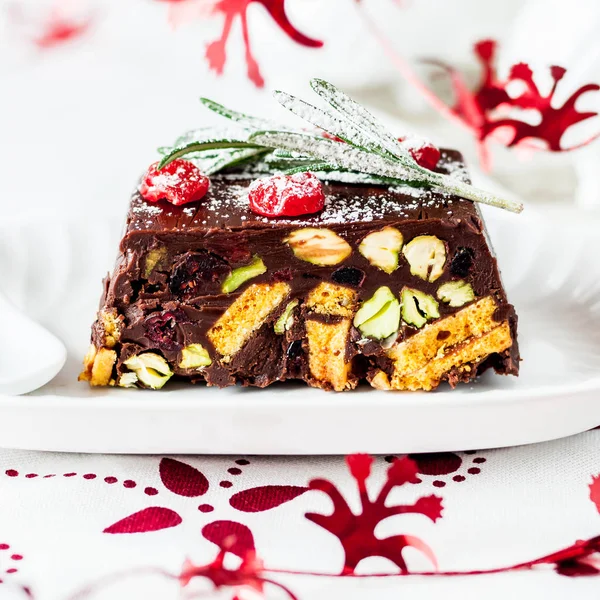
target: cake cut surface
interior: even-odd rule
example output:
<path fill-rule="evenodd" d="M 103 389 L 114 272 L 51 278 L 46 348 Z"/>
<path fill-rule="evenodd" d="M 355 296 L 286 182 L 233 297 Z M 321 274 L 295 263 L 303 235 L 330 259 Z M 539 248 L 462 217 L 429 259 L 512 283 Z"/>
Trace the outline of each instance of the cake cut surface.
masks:
<path fill-rule="evenodd" d="M 223 387 L 236 384 L 264 387 L 278 381 L 301 380 L 311 386 L 339 392 L 354 389 L 361 381 L 385 390 L 432 390 L 445 380 L 452 385 L 471 380 L 488 368 L 507 375 L 518 375 L 517 317 L 506 296 L 478 207 L 473 202 L 437 190 L 324 181 L 325 206 L 318 214 L 268 219 L 249 210 L 248 187 L 252 180 L 240 173 L 212 176 L 209 191 L 202 201 L 179 207 L 164 201 L 149 203 L 137 191 L 133 194 L 114 272 L 108 277 L 81 378 L 95 385 L 160 388 L 174 378 Z M 436 170 L 466 182 L 466 171 L 459 153 L 443 150 Z"/>

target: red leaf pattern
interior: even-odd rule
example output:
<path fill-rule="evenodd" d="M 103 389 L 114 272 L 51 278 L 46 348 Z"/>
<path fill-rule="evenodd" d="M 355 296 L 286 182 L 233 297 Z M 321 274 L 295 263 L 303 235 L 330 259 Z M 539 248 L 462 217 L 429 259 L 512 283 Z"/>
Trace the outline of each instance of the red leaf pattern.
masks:
<path fill-rule="evenodd" d="M 188 497 L 197 497 L 205 494 L 209 488 L 209 483 L 205 475 L 195 468 L 187 464 L 177 460 L 169 458 L 163 458 L 160 463 L 159 470 L 161 479 L 166 488 L 177 495 Z"/>
<path fill-rule="evenodd" d="M 33 42 L 41 49 L 48 49 L 63 44 L 81 36 L 88 31 L 92 21 L 77 22 L 71 21 L 53 12 L 43 31 Z"/>
<path fill-rule="evenodd" d="M 341 492 L 332 482 L 322 479 L 315 479 L 310 482 L 310 489 L 321 491 L 329 496 L 333 505 L 333 512 L 328 515 L 316 513 L 306 513 L 306 518 L 338 538 L 344 551 L 345 557 L 341 575 L 351 575 L 362 560 L 375 556 L 386 558 L 398 567 L 402 573 L 408 573 L 408 568 L 402 555 L 405 547 L 412 547 L 424 553 L 437 569 L 437 562 L 433 550 L 423 541 L 415 536 L 399 535 L 382 538 L 375 536 L 375 529 L 380 522 L 394 515 L 411 513 L 421 514 L 434 522 L 442 516 L 442 499 L 434 495 L 419 498 L 412 504 L 387 505 L 386 500 L 394 487 L 401 486 L 416 480 L 417 464 L 409 458 L 395 459 L 387 470 L 387 478 L 374 500 L 369 496 L 366 481 L 370 475 L 372 459 L 366 454 L 349 455 L 346 460 L 350 473 L 357 483 L 361 505 L 361 511 L 358 515 L 353 512 Z"/>
<path fill-rule="evenodd" d="M 239 492 L 233 495 L 230 499 L 230 505 L 237 510 L 244 512 L 260 512 L 272 509 L 292 500 L 309 490 L 305 487 L 284 485 L 268 485 L 248 489 Z"/>
<path fill-rule="evenodd" d="M 222 550 L 226 550 L 241 558 L 243 558 L 255 550 L 255 546 L 253 534 L 248 527 L 238 522 L 226 520 L 220 520 L 209 523 L 202 528 L 202 534 L 204 538 L 218 546 Z"/>
<path fill-rule="evenodd" d="M 156 531 L 177 526 L 183 521 L 179 514 L 172 510 L 164 507 L 148 507 L 121 520 L 104 529 L 104 533 L 114 534 L 137 533 Z"/>
<path fill-rule="evenodd" d="M 299 31 L 291 22 L 286 11 L 285 0 L 207 0 L 200 4 L 201 9 L 196 13 L 205 16 L 208 11 L 215 15 L 222 15 L 223 21 L 220 37 L 207 45 L 205 56 L 210 68 L 219 75 L 223 73 L 227 59 L 226 47 L 231 33 L 240 31 L 242 37 L 248 78 L 258 87 L 264 87 L 264 79 L 260 71 L 259 65 L 253 54 L 251 43 L 251 30 L 248 22 L 247 11 L 252 3 L 259 4 L 264 8 L 277 26 L 292 40 L 296 43 L 307 47 L 318 48 L 322 46 L 324 42 L 312 38 Z M 184 22 L 189 19 L 187 4 L 194 4 L 183 0 L 161 0 L 171 4 L 171 22 Z M 235 21 L 239 21 L 240 29 L 234 26 Z M 179 12 L 182 17 L 176 17 Z"/>
<path fill-rule="evenodd" d="M 504 79 L 498 77 L 495 66 L 496 42 L 492 40 L 483 40 L 474 45 L 474 51 L 481 63 L 482 73 L 479 85 L 472 91 L 467 85 L 461 72 L 440 61 L 428 61 L 444 70 L 448 75 L 455 94 L 455 104 L 451 109 L 455 116 L 472 130 L 480 146 L 482 160 L 485 168 L 488 157 L 482 144 L 498 130 L 503 129 L 510 131 L 510 136 L 503 143 L 510 147 L 523 143 L 530 145 L 533 139 L 544 143 L 545 149 L 555 152 L 572 150 L 590 142 L 599 135 L 593 136 L 574 146 L 564 148 L 561 143 L 562 137 L 571 126 L 596 116 L 597 112 L 580 112 L 574 107 L 578 98 L 586 93 L 600 90 L 598 84 L 587 84 L 574 91 L 561 106 L 555 106 L 554 97 L 558 85 L 567 70 L 558 66 L 550 66 L 550 73 L 553 83 L 550 92 L 544 95 L 535 83 L 533 70 L 525 62 L 512 65 L 508 78 Z M 512 108 L 533 110 L 539 112 L 539 122 L 534 125 L 519 119 L 519 115 L 499 116 L 499 109 L 505 112 Z M 507 87 L 513 81 L 521 81 L 525 90 L 515 97 L 508 94 Z"/>
<path fill-rule="evenodd" d="M 508 77 L 500 78 L 496 70 L 495 59 L 497 44 L 494 40 L 482 40 L 475 44 L 474 51 L 481 65 L 482 74 L 478 85 L 473 89 L 468 85 L 462 72 L 440 60 L 428 60 L 424 61 L 445 71 L 454 92 L 454 106 L 446 105 L 418 76 L 408 61 L 397 52 L 391 40 L 366 13 L 362 12 L 363 18 L 397 69 L 406 80 L 415 87 L 432 106 L 445 117 L 466 127 L 472 132 L 478 145 L 481 164 L 484 169 L 490 169 L 490 158 L 486 142 L 491 137 L 509 147 L 521 145 L 534 149 L 544 149 L 554 152 L 570 151 L 581 147 L 600 137 L 600 133 L 593 134 L 577 144 L 567 147 L 562 145 L 562 138 L 569 128 L 576 124 L 598 116 L 598 111 L 579 111 L 575 105 L 578 99 L 589 92 L 600 91 L 600 86 L 592 82 L 575 89 L 561 106 L 556 106 L 555 92 L 566 71 L 563 67 L 552 65 L 549 70 L 553 84 L 549 93 L 545 94 L 537 87 L 531 67 L 524 63 L 517 63 L 511 67 Z M 539 118 L 535 125 L 520 119 L 520 115 L 511 109 L 527 109 L 537 111 Z M 509 84 L 518 80 L 526 90 L 515 96 L 508 93 Z M 510 135 L 501 139 L 499 134 L 504 132 Z"/>
<path fill-rule="evenodd" d="M 590 494 L 590 499 L 595 505 L 600 514 L 600 474 L 592 478 L 592 482 L 589 486 Z"/>

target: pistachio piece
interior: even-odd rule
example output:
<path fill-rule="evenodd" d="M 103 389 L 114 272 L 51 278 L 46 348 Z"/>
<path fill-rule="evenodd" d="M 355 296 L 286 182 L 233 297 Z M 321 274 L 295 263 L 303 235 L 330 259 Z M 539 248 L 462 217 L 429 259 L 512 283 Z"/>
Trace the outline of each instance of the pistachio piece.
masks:
<path fill-rule="evenodd" d="M 147 352 L 130 358 L 123 362 L 125 366 L 136 374 L 139 381 L 151 389 L 161 389 L 171 377 L 173 374 L 166 360 L 161 356 L 155 353 Z"/>
<path fill-rule="evenodd" d="M 424 280 L 432 282 L 436 281 L 443 273 L 446 260 L 446 248 L 444 242 L 435 236 L 417 236 L 406 245 L 403 249 L 403 253 L 410 266 L 411 274 L 416 276 Z"/>
<path fill-rule="evenodd" d="M 259 256 L 255 255 L 252 262 L 250 264 L 234 269 L 226 278 L 222 285 L 222 289 L 223 293 L 230 293 L 236 290 L 247 281 L 260 275 L 265 273 L 267 269 L 263 261 Z"/>
<path fill-rule="evenodd" d="M 417 328 L 421 328 L 429 320 L 440 317 L 438 303 L 433 296 L 427 294 L 421 291 L 404 287 L 401 293 L 402 311 L 402 318 L 404 322 Z"/>
<path fill-rule="evenodd" d="M 384 339 L 398 331 L 400 320 L 400 304 L 397 299 L 388 287 L 382 285 L 374 294 L 370 299 L 365 301 L 354 317 L 354 326 L 358 328 L 362 335 L 368 337 L 378 339 Z"/>
<path fill-rule="evenodd" d="M 474 300 L 475 296 L 472 286 L 463 280 L 459 280 L 457 281 L 451 281 L 441 285 L 438 289 L 436 296 L 442 301 L 449 304 L 450 307 L 460 307 Z"/>
<path fill-rule="evenodd" d="M 179 367 L 183 369 L 197 369 L 209 366 L 213 363 L 207 350 L 200 344 L 194 343 L 196 344 L 190 344 L 182 349 Z"/>
<path fill-rule="evenodd" d="M 292 231 L 292 233 L 283 241 L 289 244 L 296 258 L 316 265 L 323 266 L 335 265 L 343 261 L 350 256 L 352 249 L 347 242 L 334 232 L 328 229 L 307 228 Z"/>
<path fill-rule="evenodd" d="M 130 388 L 135 387 L 138 380 L 138 378 L 135 372 L 128 372 L 122 374 L 119 379 L 117 384 L 119 387 Z"/>
<path fill-rule="evenodd" d="M 163 246 L 153 249 L 148 252 L 145 259 L 145 264 L 144 277 L 147 279 L 153 271 L 166 256 L 167 254 L 167 249 Z"/>
<path fill-rule="evenodd" d="M 277 320 L 274 325 L 274 330 L 277 335 L 282 335 L 292 327 L 293 321 L 293 312 L 296 307 L 299 303 L 299 299 L 294 299 L 288 303 L 280 317 Z"/>
<path fill-rule="evenodd" d="M 393 227 L 387 226 L 381 230 L 367 235 L 362 241 L 359 246 L 359 252 L 374 266 L 390 274 L 398 268 L 398 256 L 403 244 L 403 237 L 400 231 Z"/>

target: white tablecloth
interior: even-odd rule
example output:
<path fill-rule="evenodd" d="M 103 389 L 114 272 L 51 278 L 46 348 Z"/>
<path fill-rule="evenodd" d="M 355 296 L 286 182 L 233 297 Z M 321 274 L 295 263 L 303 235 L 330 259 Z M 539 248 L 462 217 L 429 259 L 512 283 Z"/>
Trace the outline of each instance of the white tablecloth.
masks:
<path fill-rule="evenodd" d="M 202 457 L 135 457 L 56 454 L 4 450 L 0 452 L 0 545 L 1 593 L 21 594 L 17 583 L 28 587 L 36 600 L 65 599 L 99 579 L 100 587 L 89 598 L 138 598 L 164 600 L 179 597 L 179 583 L 162 575 L 130 572 L 142 568 L 157 568 L 179 575 L 187 557 L 197 566 L 211 562 L 228 536 L 231 544 L 226 564 L 234 568 L 246 551 L 254 549 L 267 568 L 341 574 L 346 557 L 339 538 L 305 517 L 305 513 L 331 514 L 332 502 L 323 491 L 307 488 L 313 478 L 332 481 L 355 514 L 361 513 L 356 482 L 349 473 L 343 457 L 320 458 Z M 418 471 L 415 482 L 393 487 L 385 505 L 412 505 L 421 498 L 436 496 L 419 502 L 436 518 L 441 501 L 442 513 L 435 521 L 422 514 L 399 514 L 381 522 L 374 531 L 379 539 L 402 535 L 419 537 L 432 551 L 441 571 L 492 569 L 532 560 L 600 534 L 600 491 L 589 487 L 600 472 L 600 429 L 566 439 L 527 447 L 498 450 L 413 456 Z M 302 600 L 317 598 L 537 598 L 598 598 L 600 577 L 566 577 L 548 566 L 525 572 L 463 577 L 324 578 L 308 575 L 267 574 L 271 578 L 284 584 Z M 368 494 L 373 502 L 383 486 L 391 457 L 376 457 L 367 484 Z M 408 547 L 402 554 L 410 571 L 431 571 L 435 567 L 424 552 Z M 383 558 L 368 558 L 359 564 L 356 573 L 394 573 L 399 569 Z M 266 598 L 286 598 L 277 588 L 265 586 Z M 222 594 L 207 597 L 233 598 L 235 592 L 228 588 Z M 201 583 L 208 592 L 208 581 L 193 581 L 191 590 Z M 349 542 L 350 553 L 365 548 Z M 125 572 L 129 578 L 121 580 L 116 575 Z"/>

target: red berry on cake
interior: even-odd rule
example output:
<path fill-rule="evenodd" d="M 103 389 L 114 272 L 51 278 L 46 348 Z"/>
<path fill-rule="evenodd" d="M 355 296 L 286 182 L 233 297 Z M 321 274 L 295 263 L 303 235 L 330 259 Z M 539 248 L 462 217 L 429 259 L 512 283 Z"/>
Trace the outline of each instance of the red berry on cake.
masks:
<path fill-rule="evenodd" d="M 158 163 L 153 163 L 146 172 L 139 187 L 140 194 L 146 201 L 157 202 L 163 199 L 175 205 L 181 205 L 200 200 L 205 196 L 209 188 L 210 180 L 192 163 L 186 160 L 178 159 L 173 161 L 160 170 L 158 168 Z"/>
<path fill-rule="evenodd" d="M 268 217 L 290 217 L 317 213 L 323 209 L 325 198 L 320 181 L 314 174 L 307 172 L 290 175 L 277 175 L 270 177 L 256 180 L 249 187 L 249 194 L 250 209 L 257 214 Z"/>
<path fill-rule="evenodd" d="M 430 142 L 421 138 L 410 136 L 398 138 L 398 139 L 405 148 L 406 148 L 413 158 L 420 166 L 429 170 L 434 170 L 436 167 L 441 155 L 439 149 Z"/>

